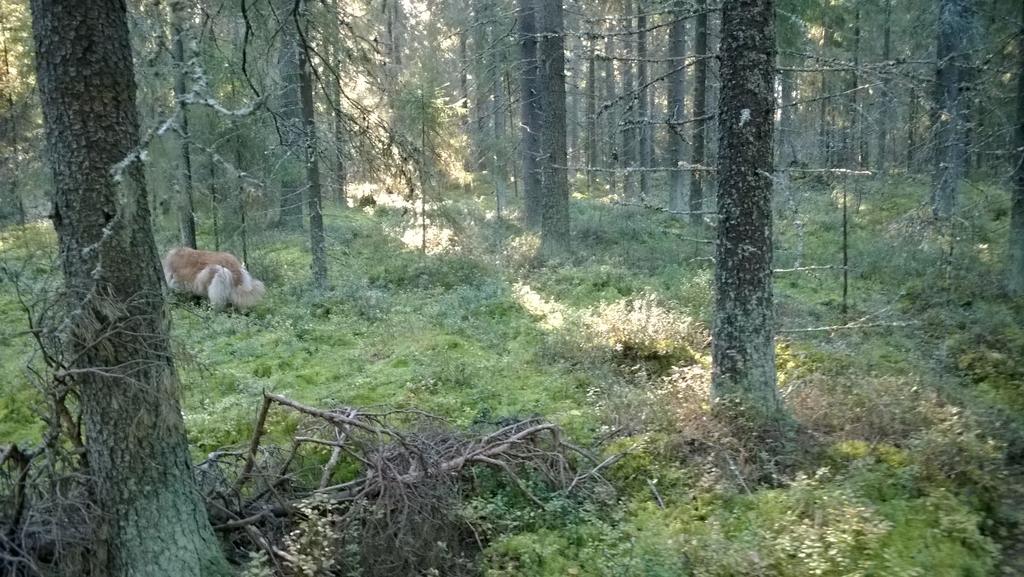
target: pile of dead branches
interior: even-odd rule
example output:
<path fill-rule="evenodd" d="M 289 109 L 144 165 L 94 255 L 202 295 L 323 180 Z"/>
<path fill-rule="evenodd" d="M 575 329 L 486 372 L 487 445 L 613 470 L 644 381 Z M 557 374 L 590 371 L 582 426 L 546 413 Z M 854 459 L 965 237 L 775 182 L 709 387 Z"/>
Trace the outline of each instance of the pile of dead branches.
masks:
<path fill-rule="evenodd" d="M 543 509 L 544 497 L 602 493 L 611 489 L 600 473 L 617 460 L 617 456 L 599 461 L 587 451 L 565 440 L 557 426 L 538 418 L 507 420 L 486 430 L 459 431 L 443 419 L 417 410 L 367 411 L 345 407 L 326 410 L 308 406 L 279 395 L 265 393 L 250 442 L 242 451 L 216 451 L 196 467 L 215 528 L 241 551 L 251 552 L 257 546 L 280 574 L 318 562 L 337 569 L 357 564 L 364 575 L 416 574 L 431 566 L 449 575 L 484 545 L 477 534 L 458 514 L 466 487 L 480 468 L 492 469 L 514 485 L 528 501 Z M 287 442 L 268 442 L 267 424 L 276 410 L 300 417 L 297 431 Z M 340 558 L 304 560 L 299 541 L 318 531 Z"/>

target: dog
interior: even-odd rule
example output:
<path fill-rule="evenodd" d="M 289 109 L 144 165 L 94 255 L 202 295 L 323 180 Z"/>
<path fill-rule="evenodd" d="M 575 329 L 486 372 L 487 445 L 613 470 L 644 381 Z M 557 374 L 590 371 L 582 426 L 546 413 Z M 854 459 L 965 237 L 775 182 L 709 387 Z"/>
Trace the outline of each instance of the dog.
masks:
<path fill-rule="evenodd" d="M 208 298 L 213 308 L 218 311 L 224 310 L 228 302 L 240 311 L 245 311 L 261 300 L 265 293 L 265 287 L 262 282 L 252 277 L 236 257 L 226 252 L 205 251 L 182 247 L 169 250 L 162 262 L 166 284 L 173 290 L 190 293 L 202 297 Z"/>

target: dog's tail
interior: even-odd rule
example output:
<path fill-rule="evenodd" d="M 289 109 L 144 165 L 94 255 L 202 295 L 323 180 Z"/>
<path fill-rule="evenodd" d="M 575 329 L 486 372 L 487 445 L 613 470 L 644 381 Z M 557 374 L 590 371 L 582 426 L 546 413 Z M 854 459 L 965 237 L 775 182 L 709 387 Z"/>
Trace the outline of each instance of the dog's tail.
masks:
<path fill-rule="evenodd" d="M 233 283 L 232 274 L 229 269 L 216 265 L 211 265 L 206 269 L 212 272 L 213 276 L 209 284 L 207 291 L 207 295 L 214 309 L 219 311 L 224 309 L 230 298 L 233 302 Z"/>
<path fill-rule="evenodd" d="M 242 282 L 238 285 L 234 287 L 230 294 L 231 303 L 240 310 L 245 310 L 256 304 L 265 295 L 265 287 L 262 282 L 252 277 L 248 272 L 242 269 Z"/>

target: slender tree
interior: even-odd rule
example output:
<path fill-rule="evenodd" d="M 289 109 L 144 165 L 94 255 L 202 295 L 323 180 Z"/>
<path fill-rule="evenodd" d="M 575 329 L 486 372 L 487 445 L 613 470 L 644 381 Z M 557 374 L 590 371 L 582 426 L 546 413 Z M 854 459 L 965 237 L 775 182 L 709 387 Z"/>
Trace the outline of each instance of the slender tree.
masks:
<path fill-rule="evenodd" d="M 280 212 L 279 225 L 289 228 L 300 228 L 302 221 L 302 189 L 304 184 L 302 170 L 298 167 L 304 163 L 305 153 L 304 137 L 305 133 L 302 111 L 300 53 L 305 52 L 295 24 L 295 0 L 277 0 L 277 20 L 281 22 L 278 64 L 283 85 L 279 97 L 279 125 L 285 151 L 290 161 L 283 163 L 280 173 Z"/>
<path fill-rule="evenodd" d="M 308 36 L 305 0 L 298 0 L 295 11 L 287 25 L 295 27 L 296 36 L 300 41 L 297 57 L 298 76 L 302 118 L 302 141 L 306 180 L 305 185 L 309 218 L 312 279 L 315 287 L 323 290 L 327 284 L 326 254 L 322 210 L 322 191 L 316 142 L 317 135 L 315 118 L 313 78 L 308 46 L 305 40 Z"/>
<path fill-rule="evenodd" d="M 541 101 L 538 91 L 540 69 L 538 64 L 537 47 L 537 12 L 534 0 L 518 0 L 518 37 L 522 67 L 520 79 L 521 123 L 521 146 L 524 205 L 524 220 L 527 227 L 539 231 L 542 225 L 544 209 L 544 199 L 541 188 L 540 155 L 540 134 L 542 119 Z"/>
<path fill-rule="evenodd" d="M 722 10 L 721 70 L 722 83 L 719 114 L 720 146 L 719 155 L 718 234 L 716 250 L 715 297 L 712 356 L 713 370 L 711 395 L 714 401 L 731 405 L 754 417 L 772 417 L 781 409 L 777 395 L 773 335 L 771 174 L 773 170 L 772 141 L 774 106 L 774 0 L 725 0 Z"/>
<path fill-rule="evenodd" d="M 542 182 L 543 186 L 542 251 L 547 254 L 556 254 L 569 250 L 569 197 L 566 164 L 567 160 L 566 143 L 566 96 L 565 92 L 563 8 L 561 2 L 541 1 L 537 12 L 539 16 L 540 40 L 538 50 L 538 61 L 541 74 L 538 84 L 542 110 L 541 155 Z"/>
<path fill-rule="evenodd" d="M 669 78 L 669 93 L 668 97 L 669 115 L 668 135 L 670 170 L 669 208 L 674 211 L 684 211 L 686 175 L 680 168 L 686 160 L 686 140 L 683 133 L 685 118 L 685 84 L 686 74 L 685 70 L 686 46 L 686 14 L 689 3 L 685 0 L 674 0 L 672 5 L 673 11 L 672 16 L 673 20 L 669 32 L 669 67 L 671 71 Z"/>
<path fill-rule="evenodd" d="M 947 219 L 951 216 L 957 201 L 961 181 L 965 173 L 967 157 L 966 142 L 968 98 L 966 94 L 966 78 L 968 62 L 965 40 L 970 32 L 973 9 L 969 0 L 939 0 L 939 7 L 936 80 L 936 105 L 934 121 L 936 126 L 937 144 L 934 181 L 932 191 L 932 210 L 936 219 Z"/>
<path fill-rule="evenodd" d="M 81 404 L 89 476 L 102 517 L 97 517 L 95 575 L 144 577 L 228 575 L 228 571 L 194 482 L 178 393 L 178 379 L 171 353 L 162 298 L 162 279 L 151 228 L 149 206 L 142 166 L 138 159 L 139 133 L 135 99 L 136 89 L 125 2 L 118 0 L 67 1 L 61 0 L 33 0 L 31 4 L 38 84 L 53 179 L 53 223 L 57 233 L 70 310 L 61 329 L 73 365 L 69 367 Z"/>
<path fill-rule="evenodd" d="M 1017 88 L 1017 124 L 1015 134 L 1016 144 L 1015 167 L 1014 171 L 1009 246 L 1008 289 L 1010 294 L 1017 297 L 1024 296 L 1024 27 L 1018 32 L 1018 42 L 1017 65 L 1018 69 Z M 1024 2 L 1021 9 L 1024 10 Z"/>
<path fill-rule="evenodd" d="M 697 15 L 695 21 L 695 62 L 693 97 L 693 114 L 694 118 L 693 143 L 691 154 L 692 162 L 697 168 L 693 176 L 690 189 L 689 208 L 691 212 L 691 223 L 697 226 L 703 221 L 699 212 L 703 211 L 704 197 L 704 186 L 708 173 L 703 169 L 706 159 L 706 149 L 709 141 L 707 115 L 708 62 L 709 58 L 707 0 L 697 0 Z"/>
<path fill-rule="evenodd" d="M 652 160 L 650 102 L 649 96 L 652 91 L 648 87 L 648 70 L 647 15 L 645 11 L 645 3 L 641 0 L 637 0 L 637 70 L 638 128 L 637 133 L 638 163 L 640 170 L 639 178 L 640 186 L 639 192 L 642 199 L 648 198 L 650 193 L 650 171 Z"/>
<path fill-rule="evenodd" d="M 188 15 L 186 3 L 180 0 L 176 0 L 170 3 L 173 40 L 172 41 L 172 53 L 175 69 L 175 96 L 178 101 L 180 119 L 178 140 L 179 146 L 178 186 L 179 224 L 181 244 L 193 248 L 197 247 L 195 214 L 193 194 L 193 181 L 190 146 L 189 113 L 188 107 L 184 100 L 186 96 L 186 79 L 189 73 L 189 65 L 185 47 L 186 43 Z"/>

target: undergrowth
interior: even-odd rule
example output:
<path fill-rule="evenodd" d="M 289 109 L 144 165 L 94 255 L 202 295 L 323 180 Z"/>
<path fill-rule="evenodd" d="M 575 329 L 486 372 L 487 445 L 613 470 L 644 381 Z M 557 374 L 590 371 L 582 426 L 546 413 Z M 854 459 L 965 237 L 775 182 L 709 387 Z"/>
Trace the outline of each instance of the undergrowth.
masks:
<path fill-rule="evenodd" d="M 467 428 L 540 414 L 556 422 L 578 443 L 625 456 L 602 472 L 619 490 L 599 500 L 574 500 L 536 488 L 544 508 L 524 498 L 517 488 L 475 477 L 456 514 L 473 529 L 479 559 L 472 572 L 496 576 L 987 575 L 1015 561 L 1000 557 L 1000 545 L 1017 534 L 1021 508 L 1009 496 L 1024 455 L 1024 310 L 998 293 L 1006 223 L 1005 194 L 993 187 L 972 186 L 959 231 L 939 231 L 928 222 L 924 186 L 908 178 L 881 183 L 795 181 L 776 193 L 777 268 L 839 265 L 840 186 L 850 187 L 850 288 L 845 316 L 841 311 L 840 270 L 824 268 L 776 276 L 779 386 L 793 421 L 792 431 L 772 443 L 715 414 L 706 401 L 710 377 L 711 245 L 693 240 L 713 237 L 711 226 L 697 227 L 656 211 L 617 206 L 582 192 L 572 205 L 574 253 L 547 264 L 536 257 L 537 239 L 509 222 L 495 222 L 487 197 L 454 194 L 439 213 L 424 255 L 412 241 L 412 224 L 395 199 L 331 210 L 327 220 L 331 274 L 329 290 L 317 294 L 308 284 L 309 259 L 301 236 L 267 230 L 255 238 L 248 267 L 269 286 L 267 299 L 248 315 L 214 313 L 201 303 L 175 296 L 169 306 L 190 438 L 196 457 L 247 440 L 261 392 L 274 391 L 308 404 L 419 407 Z M 33 261 L 0 285 L 1 440 L 38 439 L 38 397 L 24 366 L 33 349 L 13 286 L 37 295 L 52 277 L 53 237 L 47 226 L 35 225 L 0 235 L 0 258 L 9 269 Z M 338 540 L 314 515 L 289 546 L 309 553 Z M 277 416 L 267 426 L 283 439 L 296 423 Z M 827 329 L 861 319 L 883 326 L 863 329 Z M 250 574 L 263 574 L 258 558 L 249 565 Z"/>

